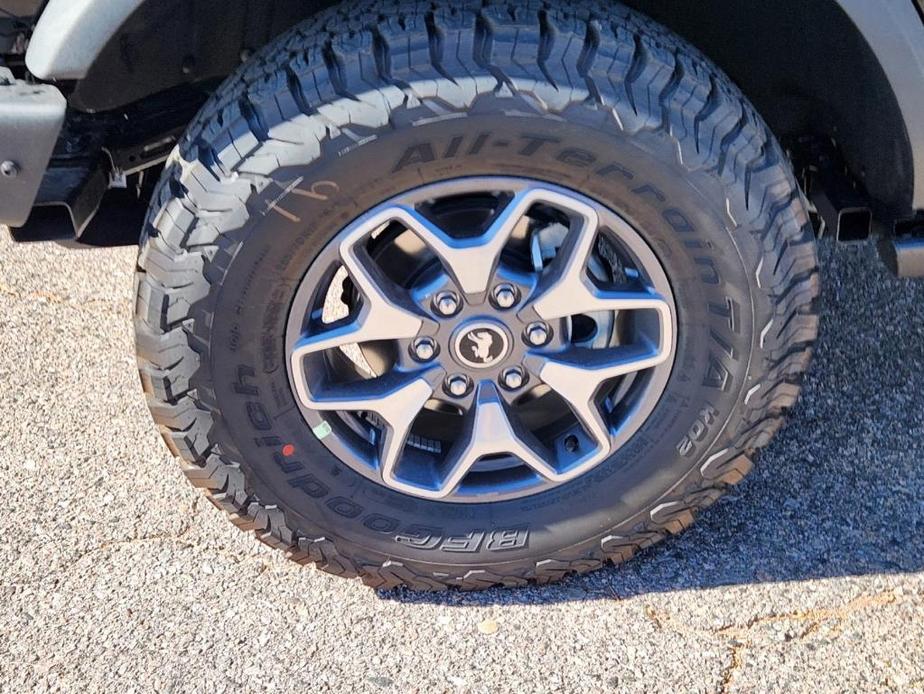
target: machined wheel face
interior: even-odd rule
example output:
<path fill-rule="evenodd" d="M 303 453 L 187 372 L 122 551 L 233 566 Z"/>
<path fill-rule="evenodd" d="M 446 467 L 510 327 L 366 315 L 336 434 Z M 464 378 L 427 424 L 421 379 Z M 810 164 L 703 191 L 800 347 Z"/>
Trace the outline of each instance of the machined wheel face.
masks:
<path fill-rule="evenodd" d="M 676 344 L 676 310 L 669 282 L 658 260 L 642 236 L 617 213 L 572 190 L 537 181 L 505 177 L 471 177 L 422 186 L 385 202 L 345 227 L 314 260 L 298 288 L 287 323 L 286 356 L 292 388 L 307 425 L 332 453 L 359 473 L 388 488 L 422 498 L 471 503 L 514 498 L 541 492 L 582 476 L 622 447 L 651 414 L 669 380 Z"/>

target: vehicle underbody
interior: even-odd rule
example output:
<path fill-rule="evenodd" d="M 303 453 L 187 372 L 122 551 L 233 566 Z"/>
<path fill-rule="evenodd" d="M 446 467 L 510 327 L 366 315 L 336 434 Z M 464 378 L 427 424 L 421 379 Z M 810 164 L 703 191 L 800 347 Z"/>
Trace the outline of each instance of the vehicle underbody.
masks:
<path fill-rule="evenodd" d="M 715 0 L 680 9 L 669 0 L 637 1 L 633 4 L 695 44 L 735 78 L 790 153 L 805 192 L 817 206 L 816 230 L 836 234 L 843 240 L 861 240 L 872 233 L 901 241 L 916 235 L 918 228 L 912 147 L 901 110 L 874 52 L 835 1 L 806 7 L 800 3 L 727 2 Z M 162 164 L 193 117 L 226 76 L 275 37 L 332 3 L 296 0 L 226 4 L 218 0 L 173 0 L 143 3 L 107 41 L 83 79 L 57 81 L 68 102 L 66 116 L 35 201 L 36 213 L 25 223 L 14 225 L 17 240 L 69 238 L 96 244 L 134 242 L 132 231 L 114 239 L 108 220 L 132 221 L 139 229 Z M 25 55 L 37 17 L 28 14 L 41 8 L 42 0 L 18 0 L 3 9 L 4 61 L 13 78 L 30 80 Z M 210 39 L 204 29 L 219 14 L 222 18 L 221 41 Z M 896 247 L 887 243 L 882 247 L 894 268 Z M 842 74 L 852 75 L 850 80 L 835 79 Z M 915 274 L 906 264 L 903 274 Z"/>

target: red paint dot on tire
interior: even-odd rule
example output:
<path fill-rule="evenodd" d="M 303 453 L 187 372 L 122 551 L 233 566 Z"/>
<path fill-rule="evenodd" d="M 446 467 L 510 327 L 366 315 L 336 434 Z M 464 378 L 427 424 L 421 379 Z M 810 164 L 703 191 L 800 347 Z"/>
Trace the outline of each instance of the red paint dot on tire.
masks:
<path fill-rule="evenodd" d="M 282 449 L 283 456 L 288 457 L 292 456 L 295 452 L 295 446 L 291 444 L 286 444 Z"/>

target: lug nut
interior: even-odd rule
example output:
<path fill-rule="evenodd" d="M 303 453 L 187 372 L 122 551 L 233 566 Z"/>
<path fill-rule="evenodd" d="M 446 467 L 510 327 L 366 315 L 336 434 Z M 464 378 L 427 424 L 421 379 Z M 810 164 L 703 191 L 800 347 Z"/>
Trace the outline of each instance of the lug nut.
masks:
<path fill-rule="evenodd" d="M 416 359 L 420 361 L 429 361 L 433 359 L 436 353 L 436 343 L 431 337 L 424 337 L 416 340 L 413 345 L 413 353 Z"/>
<path fill-rule="evenodd" d="M 504 309 L 509 309 L 517 302 L 517 292 L 515 287 L 508 283 L 504 283 L 495 287 L 493 294 L 494 301 L 499 308 Z"/>
<path fill-rule="evenodd" d="M 501 376 L 501 382 L 504 387 L 511 390 L 516 390 L 523 386 L 525 379 L 525 375 L 522 369 L 518 367 L 506 369 Z"/>
<path fill-rule="evenodd" d="M 527 339 L 530 344 L 537 347 L 545 345 L 550 340 L 550 329 L 545 323 L 537 322 L 538 323 L 533 323 L 528 326 L 525 333 Z"/>
<path fill-rule="evenodd" d="M 470 385 L 468 377 L 461 375 L 454 375 L 447 379 L 446 384 L 446 388 L 450 394 L 456 397 L 462 397 L 468 393 Z"/>
<path fill-rule="evenodd" d="M 16 178 L 20 172 L 20 168 L 14 161 L 7 160 L 0 163 L 0 174 L 8 178 Z"/>
<path fill-rule="evenodd" d="M 453 316 L 459 309 L 459 298 L 454 292 L 439 292 L 434 301 L 434 307 L 442 316 Z"/>

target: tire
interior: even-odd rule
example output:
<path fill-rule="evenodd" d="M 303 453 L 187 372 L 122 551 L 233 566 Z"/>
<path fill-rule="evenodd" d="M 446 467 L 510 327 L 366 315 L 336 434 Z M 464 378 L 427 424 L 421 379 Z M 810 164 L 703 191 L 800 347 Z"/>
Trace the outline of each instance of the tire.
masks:
<path fill-rule="evenodd" d="M 688 527 L 696 515 L 747 474 L 756 451 L 766 445 L 795 401 L 816 335 L 819 285 L 814 238 L 803 198 L 779 146 L 759 116 L 728 78 L 691 46 L 638 13 L 605 2 L 489 4 L 455 2 L 349 4 L 326 11 L 273 43 L 219 89 L 192 125 L 168 164 L 147 221 L 139 256 L 136 328 L 141 380 L 155 421 L 189 479 L 241 527 L 300 562 L 380 588 L 466 589 L 546 583 L 631 558 L 640 550 Z M 385 200 L 424 183 L 473 176 L 511 176 L 556 184 L 616 210 L 637 229 L 665 269 L 676 303 L 677 338 L 672 371 L 655 408 L 630 440 L 589 473 L 540 493 L 470 505 L 423 498 L 383 487 L 350 468 L 312 433 L 292 393 L 285 357 L 286 316 L 309 265 L 344 227 Z"/>

